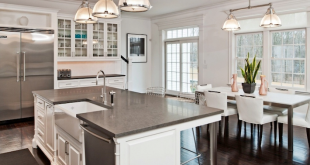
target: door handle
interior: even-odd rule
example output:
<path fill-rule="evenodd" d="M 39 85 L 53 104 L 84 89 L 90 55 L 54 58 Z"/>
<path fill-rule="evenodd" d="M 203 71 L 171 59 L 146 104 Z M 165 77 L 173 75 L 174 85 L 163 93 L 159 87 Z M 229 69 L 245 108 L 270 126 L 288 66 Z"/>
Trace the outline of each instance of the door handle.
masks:
<path fill-rule="evenodd" d="M 69 143 L 69 142 L 66 141 L 65 144 L 65 154 L 68 155 L 69 155 L 68 151 L 67 150 L 68 147 L 67 147 Z"/>
<path fill-rule="evenodd" d="M 97 138 L 108 143 L 111 143 L 111 140 L 109 139 L 104 138 L 92 132 L 87 129 L 82 125 L 79 126 L 85 131 Z"/>
<path fill-rule="evenodd" d="M 17 52 L 18 56 L 17 54 L 17 82 L 21 81 L 20 80 L 20 73 L 19 75 L 20 71 L 20 61 L 19 63 L 20 57 L 20 52 Z"/>
<path fill-rule="evenodd" d="M 26 52 L 23 52 L 24 56 L 24 81 L 26 81 L 25 75 L 26 73 L 25 68 L 26 70 L 25 64 L 25 60 Z"/>

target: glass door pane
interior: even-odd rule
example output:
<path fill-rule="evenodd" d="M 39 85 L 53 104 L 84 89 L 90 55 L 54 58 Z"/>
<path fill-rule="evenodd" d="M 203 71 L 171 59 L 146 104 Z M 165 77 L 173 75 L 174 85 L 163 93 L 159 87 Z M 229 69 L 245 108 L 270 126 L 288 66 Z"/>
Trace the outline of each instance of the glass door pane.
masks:
<path fill-rule="evenodd" d="M 182 59 L 182 69 L 181 73 L 182 79 L 182 92 L 190 93 L 194 93 L 198 84 L 198 43 L 195 41 L 191 42 L 188 42 L 182 43 L 181 47 Z"/>
<path fill-rule="evenodd" d="M 98 23 L 93 25 L 93 57 L 104 57 L 104 23 Z"/>
<path fill-rule="evenodd" d="M 75 23 L 75 51 L 74 56 L 77 57 L 87 57 L 87 24 L 83 24 Z"/>
<path fill-rule="evenodd" d="M 180 91 L 180 43 L 175 42 L 171 43 L 172 42 L 167 42 L 166 45 L 166 89 L 172 91 Z"/>
<path fill-rule="evenodd" d="M 71 20 L 62 19 L 58 19 L 58 57 L 71 57 Z"/>
<path fill-rule="evenodd" d="M 108 51 L 107 57 L 117 57 L 118 55 L 118 26 L 119 25 L 115 24 L 108 23 L 107 26 L 107 53 Z"/>

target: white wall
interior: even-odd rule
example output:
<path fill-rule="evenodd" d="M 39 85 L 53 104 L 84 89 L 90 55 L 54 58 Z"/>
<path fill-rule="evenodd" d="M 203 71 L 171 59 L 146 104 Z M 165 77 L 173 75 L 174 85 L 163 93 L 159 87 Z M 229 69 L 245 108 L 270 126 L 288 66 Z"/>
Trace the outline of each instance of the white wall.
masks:
<path fill-rule="evenodd" d="M 229 81 L 230 74 L 229 71 L 230 65 L 229 58 L 230 60 L 231 37 L 230 33 L 222 30 L 221 29 L 225 20 L 226 20 L 229 9 L 244 7 L 248 6 L 248 2 L 244 1 L 237 1 L 225 4 L 199 8 L 191 10 L 183 11 L 153 18 L 152 19 L 152 34 L 153 38 L 152 43 L 152 54 L 154 55 L 152 59 L 152 86 L 164 86 L 164 81 L 157 81 L 164 79 L 164 64 L 161 50 L 162 42 L 160 39 L 161 33 L 158 29 L 160 24 L 171 24 L 174 20 L 190 18 L 195 16 L 203 15 L 203 36 L 199 36 L 203 44 L 199 47 L 203 47 L 202 56 L 203 57 L 199 59 L 204 61 L 200 67 L 199 73 L 203 72 L 200 77 L 200 84 L 204 84 L 209 83 L 216 87 L 217 86 L 226 86 Z M 275 9 L 278 14 L 282 14 L 295 13 L 303 11 L 309 11 L 310 1 L 298 0 L 298 2 L 291 0 L 286 1 L 276 0 L 261 0 L 252 2 L 252 5 L 257 5 L 272 2 Z M 260 21 L 268 7 L 263 7 L 258 9 L 246 10 L 236 12 L 237 19 L 242 20 L 240 21 L 242 30 L 241 32 L 251 31 L 260 29 L 259 24 Z M 283 25 L 292 24 L 298 26 L 305 23 L 298 21 L 298 15 L 287 15 L 287 20 L 283 21 Z M 292 28 L 292 26 L 284 26 L 287 28 Z M 253 19 L 253 21 L 249 21 L 246 19 Z M 179 26 L 176 22 L 174 26 Z"/>
<path fill-rule="evenodd" d="M 151 21 L 147 19 L 124 18 L 122 18 L 122 19 L 122 24 L 121 35 L 122 41 L 121 46 L 122 44 L 121 54 L 125 57 L 127 58 L 127 33 L 142 34 L 146 34 L 148 39 L 147 44 L 147 63 L 133 63 L 132 68 L 132 80 L 133 88 L 128 90 L 143 93 L 146 91 L 146 88 L 151 86 L 151 76 L 152 78 L 151 69 L 152 56 L 151 49 L 152 47 L 150 39 L 152 39 L 151 32 Z M 127 73 L 127 64 L 124 62 L 122 62 L 122 73 L 125 74 Z"/>

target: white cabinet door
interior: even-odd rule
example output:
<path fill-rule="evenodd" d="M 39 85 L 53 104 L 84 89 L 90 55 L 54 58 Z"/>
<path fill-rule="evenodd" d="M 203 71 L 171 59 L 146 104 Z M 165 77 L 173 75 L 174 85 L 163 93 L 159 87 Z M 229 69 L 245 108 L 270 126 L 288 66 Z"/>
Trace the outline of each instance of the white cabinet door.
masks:
<path fill-rule="evenodd" d="M 68 143 L 65 139 L 58 135 L 57 146 L 58 154 L 57 159 L 58 157 L 58 162 L 64 165 L 67 165 L 67 148 Z"/>
<path fill-rule="evenodd" d="M 54 119 L 54 114 L 53 105 L 47 104 L 46 105 L 46 144 L 51 151 L 53 152 L 54 150 L 54 122 L 53 117 Z"/>
<path fill-rule="evenodd" d="M 127 142 L 127 153 L 131 153 L 126 155 L 125 154 L 128 164 L 129 165 L 171 165 L 176 164 L 177 154 L 176 152 L 180 152 L 180 150 L 177 150 L 175 143 L 176 138 L 176 134 L 174 130 L 157 134 L 154 135 L 141 138 L 130 141 Z"/>
<path fill-rule="evenodd" d="M 81 155 L 78 150 L 77 150 L 72 146 L 70 144 L 69 149 L 69 165 L 80 165 Z"/>

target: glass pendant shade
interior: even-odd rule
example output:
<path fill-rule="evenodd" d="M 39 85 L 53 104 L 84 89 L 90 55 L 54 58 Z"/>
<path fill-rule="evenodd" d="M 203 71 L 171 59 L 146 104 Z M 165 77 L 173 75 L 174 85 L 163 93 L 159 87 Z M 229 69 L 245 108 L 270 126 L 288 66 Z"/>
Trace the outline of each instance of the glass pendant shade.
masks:
<path fill-rule="evenodd" d="M 280 18 L 276 15 L 275 10 L 271 7 L 269 8 L 268 9 L 265 15 L 261 21 L 260 26 L 263 27 L 278 27 L 282 26 Z"/>
<path fill-rule="evenodd" d="M 88 1 L 83 1 L 81 5 L 77 11 L 74 19 L 75 22 L 85 24 L 90 24 L 97 23 L 98 19 L 96 17 L 92 16 L 92 14 L 93 10 L 90 7 Z"/>
<path fill-rule="evenodd" d="M 99 0 L 95 5 L 93 11 L 93 16 L 101 18 L 117 18 L 119 15 L 119 11 L 117 5 L 112 1 L 114 0 Z"/>
<path fill-rule="evenodd" d="M 149 0 L 119 0 L 119 7 L 122 11 L 133 12 L 143 12 L 147 11 L 152 8 L 151 4 L 150 4 Z"/>
<path fill-rule="evenodd" d="M 240 26 L 239 22 L 237 20 L 233 14 L 231 13 L 230 13 L 224 24 L 222 28 L 222 30 L 229 31 L 236 31 L 241 29 Z"/>

